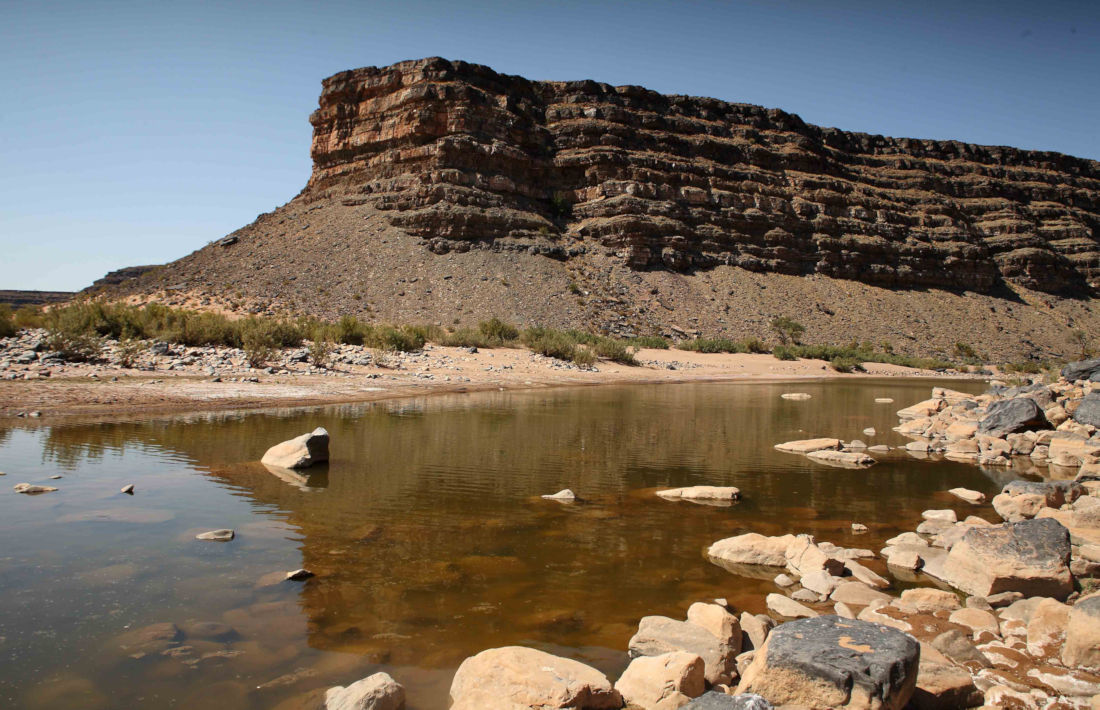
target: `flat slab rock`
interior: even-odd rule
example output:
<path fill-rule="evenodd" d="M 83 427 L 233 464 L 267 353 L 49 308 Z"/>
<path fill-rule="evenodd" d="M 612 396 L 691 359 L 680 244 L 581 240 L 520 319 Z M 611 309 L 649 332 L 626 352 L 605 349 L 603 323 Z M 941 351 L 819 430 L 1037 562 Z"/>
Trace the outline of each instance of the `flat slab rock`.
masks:
<path fill-rule="evenodd" d="M 1069 531 L 1057 521 L 1048 517 L 1012 523 L 971 528 L 951 550 L 944 562 L 941 579 L 969 594 L 986 597 L 1003 592 L 1018 592 L 1026 596 L 1046 596 L 1064 600 L 1073 590 L 1069 563 L 1071 551 Z"/>
<path fill-rule="evenodd" d="M 623 705 L 621 695 L 604 675 L 595 669 L 573 660 L 562 658 L 534 649 L 513 646 L 486 650 L 463 661 L 455 674 L 450 690 L 453 703 L 450 710 L 519 710 L 527 708 L 589 710 L 617 709 Z"/>
<path fill-rule="evenodd" d="M 840 450 L 842 443 L 839 439 L 831 438 L 818 438 L 816 439 L 800 440 L 790 441 L 775 445 L 774 448 L 781 451 L 792 453 L 808 454 L 812 452 L 831 449 Z"/>
<path fill-rule="evenodd" d="M 876 459 L 865 453 L 852 451 L 825 450 L 813 451 L 807 454 L 807 457 L 819 462 L 842 467 L 855 467 L 860 468 L 872 465 L 876 463 Z"/>
<path fill-rule="evenodd" d="M 899 710 L 909 701 L 916 684 L 919 660 L 919 643 L 910 636 L 887 626 L 830 615 L 785 623 L 775 628 L 746 671 L 737 689 L 738 693 L 756 693 L 779 705 L 796 705 L 811 709 L 848 708 Z"/>
<path fill-rule="evenodd" d="M 741 495 L 740 491 L 737 487 L 721 486 L 698 485 L 694 486 L 657 491 L 657 495 L 663 498 L 670 499 L 701 500 L 726 501 L 732 501 L 740 499 Z"/>

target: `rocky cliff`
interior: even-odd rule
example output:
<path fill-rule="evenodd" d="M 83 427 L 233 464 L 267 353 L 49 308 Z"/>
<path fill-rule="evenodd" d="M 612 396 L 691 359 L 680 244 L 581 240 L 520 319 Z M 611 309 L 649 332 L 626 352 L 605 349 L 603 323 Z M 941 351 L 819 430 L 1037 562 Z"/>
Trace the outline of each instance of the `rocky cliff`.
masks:
<path fill-rule="evenodd" d="M 577 327 L 618 334 L 659 333 L 670 336 L 767 337 L 770 318 L 787 314 L 806 325 L 808 342 L 870 341 L 906 352 L 949 353 L 956 342 L 970 343 L 990 358 L 1072 355 L 1071 331 L 1100 332 L 1094 297 L 1100 278 L 1100 163 L 1057 154 L 938 141 L 886 138 L 812 126 L 783 111 L 583 81 L 535 82 L 461 62 L 427 59 L 344 72 L 324 80 L 318 109 L 311 115 L 313 171 L 304 190 L 287 204 L 185 258 L 101 289 L 122 295 L 258 312 L 304 312 L 331 318 L 350 313 L 373 320 L 470 324 L 495 315 L 523 324 Z"/>
<path fill-rule="evenodd" d="M 324 80 L 319 109 L 312 115 L 314 171 L 304 194 L 310 199 L 341 198 L 345 204 L 369 203 L 389 213 L 391 223 L 425 239 L 436 253 L 482 248 L 517 248 L 566 259 L 590 249 L 608 250 L 632 269 L 666 269 L 683 272 L 729 265 L 755 271 L 823 275 L 897 287 L 930 287 L 993 292 L 1007 280 L 1035 290 L 1082 294 L 1100 278 L 1100 163 L 1057 154 L 938 141 L 888 138 L 812 126 L 783 111 L 696 97 L 666 96 L 635 86 L 614 87 L 592 81 L 536 82 L 460 62 L 430 59 L 344 72 Z"/>

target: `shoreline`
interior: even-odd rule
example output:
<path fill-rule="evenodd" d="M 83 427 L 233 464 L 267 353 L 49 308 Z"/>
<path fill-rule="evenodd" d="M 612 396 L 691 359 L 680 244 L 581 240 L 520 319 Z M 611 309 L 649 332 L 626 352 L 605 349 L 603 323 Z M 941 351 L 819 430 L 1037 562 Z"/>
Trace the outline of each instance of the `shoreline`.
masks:
<path fill-rule="evenodd" d="M 450 394 L 623 384 L 745 383 L 810 382 L 874 378 L 983 379 L 978 375 L 950 374 L 880 363 L 865 363 L 865 373 L 839 373 L 822 360 L 781 361 L 768 354 L 706 354 L 675 350 L 644 349 L 638 352 L 639 365 L 629 366 L 601 360 L 593 370 L 581 370 L 524 349 L 498 348 L 471 353 L 465 348 L 430 345 L 421 353 L 396 355 L 390 367 L 341 365 L 319 372 L 289 370 L 270 372 L 244 366 L 213 374 L 174 370 L 158 362 L 138 370 L 106 365 L 69 364 L 31 380 L 0 380 L 0 427 L 33 418 L 85 420 L 129 414 L 152 415 L 335 405 Z"/>

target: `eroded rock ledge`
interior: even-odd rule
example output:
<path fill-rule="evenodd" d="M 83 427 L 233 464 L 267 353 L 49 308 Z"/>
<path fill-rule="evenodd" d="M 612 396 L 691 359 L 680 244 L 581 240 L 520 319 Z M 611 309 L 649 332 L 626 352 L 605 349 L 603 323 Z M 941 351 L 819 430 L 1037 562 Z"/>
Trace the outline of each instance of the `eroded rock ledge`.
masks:
<path fill-rule="evenodd" d="M 324 80 L 319 109 L 312 114 L 314 170 L 302 199 L 373 205 L 389 214 L 392 224 L 420 237 L 437 253 L 483 248 L 526 251 L 567 260 L 594 248 L 610 253 L 634 269 L 698 270 L 726 264 L 755 271 L 825 275 L 892 287 L 931 287 L 996 292 L 1007 281 L 1035 290 L 1083 295 L 1100 282 L 1100 163 L 1059 154 L 941 141 L 891 138 L 815 127 L 784 111 L 697 97 L 667 96 L 635 86 L 614 87 L 593 81 L 549 82 L 499 74 L 483 66 L 432 58 L 342 72 Z"/>

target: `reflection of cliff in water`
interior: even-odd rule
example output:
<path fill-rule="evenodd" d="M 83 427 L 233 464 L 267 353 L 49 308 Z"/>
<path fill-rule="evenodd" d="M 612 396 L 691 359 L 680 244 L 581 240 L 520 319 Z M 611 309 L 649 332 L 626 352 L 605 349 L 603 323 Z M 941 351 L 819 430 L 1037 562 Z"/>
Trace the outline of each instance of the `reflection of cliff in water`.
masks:
<path fill-rule="evenodd" d="M 642 614 L 679 614 L 693 601 L 722 595 L 751 608 L 771 583 L 735 576 L 706 561 L 701 552 L 714 540 L 749 530 L 770 534 L 807 531 L 839 544 L 876 547 L 900 527 L 914 525 L 924 507 L 944 507 L 933 494 L 960 485 L 991 491 L 990 483 L 975 466 L 918 461 L 902 455 L 863 471 L 828 468 L 771 448 L 776 441 L 822 435 L 856 436 L 869 424 L 886 433 L 895 422 L 894 407 L 872 408 L 871 399 L 886 390 L 900 402 L 926 397 L 930 384 L 799 384 L 816 398 L 795 404 L 778 398 L 790 385 L 721 386 L 711 385 L 622 387 L 449 397 L 245 416 L 227 415 L 138 424 L 55 427 L 49 432 L 48 455 L 60 461 L 136 447 L 158 450 L 205 471 L 210 478 L 298 529 L 303 566 L 318 575 L 301 586 L 300 602 L 309 620 L 311 644 L 317 648 L 352 651 L 424 666 L 448 666 L 485 647 L 524 642 L 623 649 Z M 299 472 L 303 480 L 278 478 L 257 462 L 267 446 L 323 425 L 332 436 L 332 458 L 326 470 Z M 652 488 L 698 484 L 739 485 L 746 500 L 727 509 L 658 500 Z M 568 486 L 587 501 L 567 506 L 537 497 Z M 872 525 L 872 535 L 851 536 L 853 519 Z"/>

